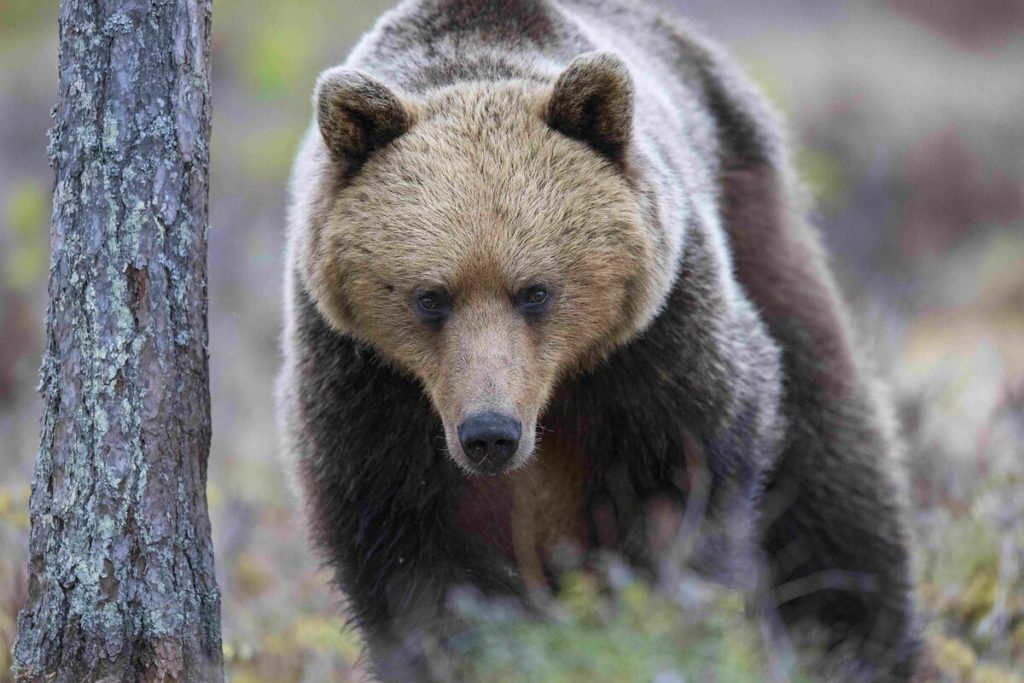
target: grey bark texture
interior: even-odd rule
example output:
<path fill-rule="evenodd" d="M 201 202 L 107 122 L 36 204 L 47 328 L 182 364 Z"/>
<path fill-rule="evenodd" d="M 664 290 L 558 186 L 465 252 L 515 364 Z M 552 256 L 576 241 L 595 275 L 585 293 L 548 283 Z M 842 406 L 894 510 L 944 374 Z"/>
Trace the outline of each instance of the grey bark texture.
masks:
<path fill-rule="evenodd" d="M 32 494 L 28 600 L 19 616 L 14 669 L 17 681 L 221 681 L 220 598 L 216 585 L 205 489 L 210 436 L 206 263 L 210 117 L 209 72 L 210 0 L 62 0 L 60 16 L 60 93 L 49 150 L 56 177 L 52 231 L 47 339 L 40 384 L 45 410 Z"/>

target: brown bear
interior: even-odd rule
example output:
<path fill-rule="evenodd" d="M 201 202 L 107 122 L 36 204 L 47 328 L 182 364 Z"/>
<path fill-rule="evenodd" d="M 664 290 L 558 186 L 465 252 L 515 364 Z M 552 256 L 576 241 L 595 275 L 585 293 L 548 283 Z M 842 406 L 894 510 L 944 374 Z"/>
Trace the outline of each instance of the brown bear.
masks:
<path fill-rule="evenodd" d="M 758 583 L 759 566 L 790 635 L 821 653 L 816 670 L 849 681 L 908 681 L 919 651 L 904 516 L 886 412 L 859 358 L 814 232 L 807 223 L 779 130 L 761 99 L 711 43 L 646 7 L 625 0 L 408 0 L 383 17 L 341 66 L 322 73 L 314 93 L 315 121 L 298 155 L 291 185 L 283 371 L 279 383 L 280 424 L 305 497 L 314 539 L 334 570 L 381 679 L 443 679 L 429 653 L 462 627 L 448 600 L 456 586 L 523 601 L 554 582 L 569 556 L 578 565 L 609 550 L 653 575 L 664 559 L 652 538 L 652 510 L 672 510 L 689 546 L 688 565 L 724 579 Z M 697 509 L 699 524 L 680 523 Z"/>

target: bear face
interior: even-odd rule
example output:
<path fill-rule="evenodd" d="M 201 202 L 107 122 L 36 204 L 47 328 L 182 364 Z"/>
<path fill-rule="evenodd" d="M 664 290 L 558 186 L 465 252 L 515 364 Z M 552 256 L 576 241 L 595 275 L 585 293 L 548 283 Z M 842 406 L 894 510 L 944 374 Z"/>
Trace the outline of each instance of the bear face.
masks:
<path fill-rule="evenodd" d="M 390 362 L 419 378 L 443 422 L 449 453 L 462 468 L 492 474 L 522 466 L 533 452 L 537 419 L 559 380 L 596 362 L 637 333 L 654 307 L 655 244 L 630 177 L 627 154 L 630 125 L 631 90 L 628 75 L 617 59 L 587 54 L 569 66 L 551 90 L 525 82 L 449 87 L 421 100 L 402 97 L 363 74 L 339 69 L 322 77 L 317 96 L 318 122 L 325 149 L 319 178 L 333 187 L 305 244 L 305 278 L 322 314 L 336 329 L 374 347 Z"/>

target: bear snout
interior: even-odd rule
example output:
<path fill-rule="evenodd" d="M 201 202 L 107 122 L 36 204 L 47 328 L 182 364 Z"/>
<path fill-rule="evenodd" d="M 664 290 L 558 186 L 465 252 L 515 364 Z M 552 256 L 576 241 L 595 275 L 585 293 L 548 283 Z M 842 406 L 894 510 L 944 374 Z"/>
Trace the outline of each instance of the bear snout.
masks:
<path fill-rule="evenodd" d="M 518 451 L 522 430 L 521 423 L 512 416 L 496 412 L 482 412 L 469 415 L 457 428 L 458 436 L 464 454 L 472 469 L 482 473 L 495 474 L 504 470 Z"/>

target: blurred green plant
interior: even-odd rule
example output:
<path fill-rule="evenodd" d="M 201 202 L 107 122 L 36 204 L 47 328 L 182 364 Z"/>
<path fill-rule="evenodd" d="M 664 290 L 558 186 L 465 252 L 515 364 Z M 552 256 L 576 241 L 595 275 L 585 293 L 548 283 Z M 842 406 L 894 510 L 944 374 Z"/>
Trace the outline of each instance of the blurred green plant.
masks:
<path fill-rule="evenodd" d="M 29 529 L 28 502 L 31 488 L 26 484 L 13 482 L 0 485 L 0 545 L 5 551 L 0 557 L 0 681 L 8 681 L 11 663 L 10 653 L 14 644 L 17 613 L 24 596 L 25 581 L 21 577 L 24 567 L 21 562 L 21 554 L 10 551 L 16 548 Z"/>
<path fill-rule="evenodd" d="M 22 486 L 6 486 L 0 487 L 0 525 L 6 525 L 17 531 L 25 531 L 29 529 L 29 518 L 27 505 L 30 493 L 29 485 Z"/>
<path fill-rule="evenodd" d="M 269 16 L 254 27 L 243 48 L 244 70 L 247 83 L 258 94 L 264 96 L 277 96 L 292 92 L 300 85 L 308 88 L 311 69 L 309 67 L 315 55 L 313 44 L 308 39 L 312 26 L 313 17 L 309 12 L 295 11 L 296 4 L 281 4 L 268 7 L 268 13 L 288 16 Z"/>
<path fill-rule="evenodd" d="M 792 118 L 792 101 L 787 92 L 785 83 L 777 71 L 773 69 L 761 60 L 746 59 L 739 55 L 739 61 L 745 74 L 766 98 L 769 104 L 787 119 Z"/>
<path fill-rule="evenodd" d="M 48 261 L 48 243 L 46 225 L 50 204 L 50 196 L 37 181 L 24 180 L 15 184 L 10 193 L 5 211 L 8 228 L 6 251 L 3 256 L 2 286 L 20 291 L 26 291 L 36 287 L 45 274 Z"/>
<path fill-rule="evenodd" d="M 553 609 L 558 618 L 535 621 L 496 604 L 467 596 L 458 601 L 461 611 L 471 628 L 458 644 L 467 668 L 459 673 L 468 679 L 486 682 L 531 681 L 611 683 L 654 680 L 754 682 L 766 681 L 766 662 L 777 660 L 766 651 L 756 626 L 745 616 L 742 596 L 721 588 L 712 588 L 696 577 L 683 579 L 693 585 L 682 591 L 700 598 L 688 601 L 685 607 L 637 579 L 616 590 L 593 574 L 576 572 L 564 577 Z M 796 682 L 803 679 L 794 671 L 786 671 L 785 680 Z"/>
<path fill-rule="evenodd" d="M 246 85 L 264 99 L 288 99 L 292 102 L 306 102 L 312 90 L 313 80 L 317 72 L 337 62 L 322 63 L 324 47 L 334 46 L 335 59 L 340 62 L 344 52 L 379 14 L 394 3 L 384 0 L 372 0 L 356 3 L 314 1 L 299 3 L 282 3 L 269 0 L 218 0 L 215 22 L 215 45 L 222 44 L 230 59 L 243 75 Z"/>
<path fill-rule="evenodd" d="M 797 152 L 793 161 L 801 179 L 805 182 L 812 193 L 816 201 L 826 209 L 838 205 L 845 197 L 849 183 L 841 163 L 833 156 L 809 147 L 802 147 Z"/>
<path fill-rule="evenodd" d="M 313 614 L 298 616 L 283 628 L 263 630 L 255 641 L 236 642 L 225 640 L 223 647 L 226 670 L 229 679 L 238 683 L 258 683 L 288 680 L 317 680 L 313 671 L 319 668 L 331 672 L 333 680 L 361 680 L 358 669 L 362 655 L 362 642 L 358 633 L 337 616 Z"/>
<path fill-rule="evenodd" d="M 56 3 L 50 2 L 33 2 L 29 0 L 0 0 L 0 37 L 22 33 L 31 28 L 34 29 L 53 18 Z"/>
<path fill-rule="evenodd" d="M 263 183 L 282 182 L 287 178 L 293 157 L 298 147 L 303 130 L 288 126 L 276 126 L 251 132 L 244 138 L 237 151 L 241 157 L 242 167 L 252 180 Z"/>
<path fill-rule="evenodd" d="M 314 617 L 300 617 L 294 625 L 295 633 L 295 641 L 304 648 L 339 657 L 348 664 L 355 664 L 361 656 L 362 643 L 358 633 L 339 618 Z"/>

